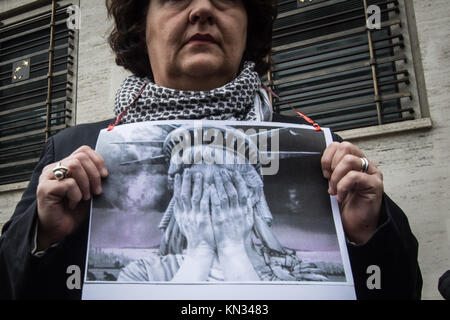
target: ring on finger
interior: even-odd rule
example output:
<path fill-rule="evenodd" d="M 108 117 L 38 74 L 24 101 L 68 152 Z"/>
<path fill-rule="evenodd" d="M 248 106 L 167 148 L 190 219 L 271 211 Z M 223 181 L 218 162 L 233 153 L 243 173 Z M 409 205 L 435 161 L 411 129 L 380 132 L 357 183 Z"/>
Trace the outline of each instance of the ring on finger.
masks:
<path fill-rule="evenodd" d="M 53 169 L 54 176 L 57 180 L 61 180 L 65 179 L 68 175 L 69 174 L 69 170 L 68 168 L 61 165 L 61 162 L 58 162 L 57 166 Z"/>
<path fill-rule="evenodd" d="M 361 169 L 360 171 L 364 173 L 367 173 L 369 169 L 369 162 L 367 158 L 363 157 L 359 159 L 361 159 Z"/>

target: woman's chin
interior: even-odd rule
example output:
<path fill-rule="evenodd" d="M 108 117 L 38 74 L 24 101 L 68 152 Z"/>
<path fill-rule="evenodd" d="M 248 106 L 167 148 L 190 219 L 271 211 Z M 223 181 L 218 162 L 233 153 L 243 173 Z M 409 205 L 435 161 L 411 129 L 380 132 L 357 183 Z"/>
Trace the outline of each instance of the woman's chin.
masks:
<path fill-rule="evenodd" d="M 191 75 L 194 77 L 203 77 L 207 76 L 212 77 L 216 76 L 223 77 L 224 70 L 228 70 L 227 69 L 223 60 L 213 56 L 208 56 L 204 57 L 197 57 L 193 58 L 186 62 L 184 68 L 186 73 Z"/>

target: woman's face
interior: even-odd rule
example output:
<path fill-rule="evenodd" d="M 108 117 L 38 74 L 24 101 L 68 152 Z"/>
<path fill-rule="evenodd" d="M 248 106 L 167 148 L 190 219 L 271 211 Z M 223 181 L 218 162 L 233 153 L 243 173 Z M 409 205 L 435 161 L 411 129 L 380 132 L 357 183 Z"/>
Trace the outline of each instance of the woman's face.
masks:
<path fill-rule="evenodd" d="M 147 16 L 146 35 L 147 47 L 155 83 L 162 86 L 180 90 L 210 90 L 221 86 L 231 81 L 236 77 L 246 44 L 247 22 L 247 15 L 242 0 L 150 0 Z"/>

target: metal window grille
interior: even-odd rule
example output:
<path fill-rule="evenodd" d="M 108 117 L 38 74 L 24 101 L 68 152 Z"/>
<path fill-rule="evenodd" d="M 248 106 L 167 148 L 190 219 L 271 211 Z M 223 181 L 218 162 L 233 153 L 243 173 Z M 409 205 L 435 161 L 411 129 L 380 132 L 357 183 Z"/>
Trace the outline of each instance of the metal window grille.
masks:
<path fill-rule="evenodd" d="M 72 115 L 72 98 L 73 84 L 71 80 L 73 75 L 75 36 L 74 31 L 69 29 L 66 22 L 68 17 L 67 8 L 70 5 L 60 6 L 53 0 L 50 5 L 43 8 L 44 12 L 30 16 L 24 19 L 17 19 L 13 22 L 3 23 L 0 27 L 0 185 L 29 180 L 33 169 L 36 165 L 45 142 L 51 135 L 69 126 Z"/>
<path fill-rule="evenodd" d="M 282 99 L 273 98 L 274 111 L 288 115 L 295 115 L 292 106 L 324 126 L 328 126 L 337 131 L 364 127 L 414 119 L 414 108 L 403 102 L 412 98 L 409 87 L 409 74 L 406 67 L 407 59 L 404 53 L 404 40 L 398 1 L 366 0 L 289 0 L 278 1 L 279 14 L 274 26 L 272 59 L 274 64 L 267 76 L 267 83 Z M 366 28 L 367 8 L 371 5 L 377 5 L 381 10 L 381 29 Z"/>

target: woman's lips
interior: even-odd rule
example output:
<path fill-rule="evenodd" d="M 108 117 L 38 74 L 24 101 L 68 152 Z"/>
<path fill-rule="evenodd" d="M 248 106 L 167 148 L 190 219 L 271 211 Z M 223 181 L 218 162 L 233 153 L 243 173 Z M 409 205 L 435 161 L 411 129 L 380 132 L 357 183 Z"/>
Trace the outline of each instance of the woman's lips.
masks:
<path fill-rule="evenodd" d="M 200 34 L 198 33 L 191 37 L 188 43 L 188 44 L 197 45 L 208 45 L 217 44 L 217 41 L 209 34 Z"/>
<path fill-rule="evenodd" d="M 188 42 L 190 43 L 188 44 L 197 45 L 212 45 L 216 43 L 210 41 L 196 40 L 192 40 Z"/>

